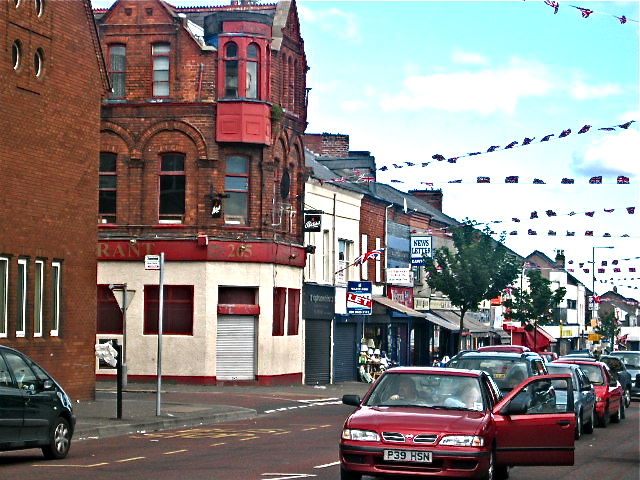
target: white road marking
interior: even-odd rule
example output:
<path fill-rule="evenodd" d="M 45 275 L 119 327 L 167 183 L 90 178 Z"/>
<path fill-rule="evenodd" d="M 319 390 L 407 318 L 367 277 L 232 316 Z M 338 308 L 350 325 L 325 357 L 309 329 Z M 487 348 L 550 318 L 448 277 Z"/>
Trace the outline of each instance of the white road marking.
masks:
<path fill-rule="evenodd" d="M 325 468 L 337 465 L 341 464 L 340 463 L 338 460 L 337 462 L 333 462 L 328 464 L 320 465 L 313 467 L 315 469 Z"/>

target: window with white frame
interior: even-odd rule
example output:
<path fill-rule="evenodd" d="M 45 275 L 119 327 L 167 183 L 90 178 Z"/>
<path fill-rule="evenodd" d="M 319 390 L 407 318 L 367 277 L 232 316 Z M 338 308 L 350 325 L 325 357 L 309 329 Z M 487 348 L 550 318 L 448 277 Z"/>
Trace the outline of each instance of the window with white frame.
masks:
<path fill-rule="evenodd" d="M 22 258 L 18 259 L 17 278 L 17 304 L 16 327 L 16 337 L 25 337 L 25 324 L 27 301 L 27 268 L 28 264 L 27 259 Z"/>
<path fill-rule="evenodd" d="M 361 254 L 363 254 L 368 251 L 367 247 L 368 243 L 368 235 L 366 234 L 362 234 L 361 237 Z M 363 280 L 368 280 L 368 269 L 366 263 L 360 266 L 361 278 Z"/>
<path fill-rule="evenodd" d="M 153 71 L 153 97 L 168 97 L 170 92 L 170 56 L 170 45 L 167 43 L 158 43 L 152 45 Z"/>
<path fill-rule="evenodd" d="M 59 336 L 60 321 L 61 285 L 61 262 L 52 262 L 52 309 L 51 325 L 50 336 Z"/>
<path fill-rule="evenodd" d="M 33 328 L 33 337 L 42 337 L 43 315 L 43 301 L 44 279 L 44 260 L 35 260 L 34 281 L 34 296 L 33 319 L 34 323 Z"/>
<path fill-rule="evenodd" d="M 0 337 L 7 337 L 7 310 L 8 288 L 8 281 L 9 259 L 5 257 L 0 257 Z"/>
<path fill-rule="evenodd" d="M 126 95 L 126 45 L 109 45 L 108 67 L 109 69 L 108 75 L 112 86 L 112 91 L 110 94 L 110 98 L 124 98 Z"/>

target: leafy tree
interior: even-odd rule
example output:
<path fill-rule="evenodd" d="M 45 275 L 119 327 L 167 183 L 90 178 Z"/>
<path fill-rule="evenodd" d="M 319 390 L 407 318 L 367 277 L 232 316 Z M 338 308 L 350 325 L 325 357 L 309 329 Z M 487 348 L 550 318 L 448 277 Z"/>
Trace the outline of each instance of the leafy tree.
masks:
<path fill-rule="evenodd" d="M 611 349 L 615 346 L 616 338 L 620 335 L 621 329 L 616 319 L 614 311 L 610 311 L 608 312 L 599 314 L 599 324 L 594 328 L 594 332 L 600 335 L 604 338 L 610 340 Z"/>
<path fill-rule="evenodd" d="M 520 321 L 522 324 L 530 322 L 534 322 L 538 325 L 546 325 L 552 318 L 553 309 L 563 300 L 566 294 L 566 288 L 560 287 L 553 292 L 550 287 L 551 283 L 548 279 L 544 278 L 539 270 L 530 270 L 527 274 L 529 281 L 529 289 L 524 289 L 514 288 L 511 293 L 513 298 L 505 300 L 503 304 L 508 310 L 504 317 L 513 321 Z"/>
<path fill-rule="evenodd" d="M 490 230 L 487 226 L 483 232 L 476 229 L 473 222 L 467 220 L 453 230 L 452 234 L 455 250 L 451 251 L 446 246 L 433 251 L 433 258 L 424 257 L 424 263 L 429 287 L 446 295 L 454 306 L 460 308 L 459 349 L 462 345 L 462 333 L 464 329 L 464 317 L 467 311 L 475 311 L 482 300 L 489 300 L 498 296 L 504 288 L 515 279 L 520 269 L 520 262 L 503 244 L 505 237 L 504 233 L 498 242 L 489 236 Z"/>

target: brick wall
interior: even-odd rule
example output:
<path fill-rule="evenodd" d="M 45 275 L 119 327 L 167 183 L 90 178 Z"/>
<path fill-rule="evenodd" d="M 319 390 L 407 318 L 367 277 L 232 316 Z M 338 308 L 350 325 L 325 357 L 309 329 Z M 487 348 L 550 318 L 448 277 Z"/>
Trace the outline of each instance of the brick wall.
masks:
<path fill-rule="evenodd" d="M 9 53 L 14 40 L 20 41 L 23 48 L 23 63 L 14 71 L 9 54 L 0 56 L 0 104 L 2 108 L 1 123 L 0 162 L 2 166 L 0 210 L 0 255 L 9 258 L 8 332 L 6 338 L 0 338 L 0 343 L 16 348 L 32 357 L 54 376 L 74 399 L 88 399 L 94 396 L 95 376 L 96 262 L 95 249 L 97 238 L 96 220 L 97 204 L 96 185 L 99 142 L 100 98 L 104 92 L 90 21 L 87 1 L 44 2 L 44 12 L 39 18 L 34 14 L 33 2 L 21 2 L 16 9 L 14 2 L 5 2 L 0 12 L 0 27 L 4 33 L 0 38 L 0 49 Z M 27 304 L 25 337 L 16 338 L 17 304 L 17 258 L 27 259 Z M 43 336 L 34 338 L 34 273 L 36 259 L 44 261 Z M 52 265 L 54 261 L 62 263 L 61 315 L 59 336 L 50 336 L 52 312 Z M 41 77 L 36 77 L 32 60 L 37 48 L 41 49 L 44 60 Z"/>
<path fill-rule="evenodd" d="M 319 155 L 326 155 L 330 157 L 341 158 L 347 158 L 349 155 L 349 135 L 323 133 L 321 134 L 305 134 L 304 139 L 306 148 Z"/>

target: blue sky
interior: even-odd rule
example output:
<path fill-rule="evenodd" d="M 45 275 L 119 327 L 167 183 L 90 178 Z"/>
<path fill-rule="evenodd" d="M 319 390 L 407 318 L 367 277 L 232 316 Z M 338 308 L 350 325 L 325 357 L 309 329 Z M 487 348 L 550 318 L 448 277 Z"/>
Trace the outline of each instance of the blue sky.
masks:
<path fill-rule="evenodd" d="M 556 249 L 563 249 L 568 260 L 574 260 L 575 276 L 591 288 L 593 278 L 578 267 L 591 268 L 592 247 L 612 246 L 616 248 L 595 250 L 596 268 L 609 261 L 604 274 L 596 274 L 595 292 L 603 293 L 616 284 L 621 294 L 639 299 L 640 273 L 629 273 L 629 268 L 640 268 L 640 177 L 638 2 L 559 1 L 558 14 L 542 1 L 301 1 L 297 2 L 309 67 L 307 85 L 310 89 L 307 133 L 337 133 L 350 135 L 350 150 L 366 150 L 376 157 L 378 167 L 388 166 L 389 170 L 378 172 L 378 180 L 404 191 L 433 187 L 444 190 L 443 212 L 459 220 L 468 218 L 489 224 L 494 231 L 519 232 L 506 238 L 505 245 L 524 256 L 537 249 L 554 259 Z M 433 161 L 433 154 L 461 158 L 455 163 Z M 207 5 L 228 3 L 203 1 L 170 3 L 176 5 Z M 498 146 L 495 152 L 468 157 L 469 152 L 485 152 L 490 146 Z M 477 176 L 490 176 L 491 184 L 476 184 Z M 519 176 L 519 184 L 505 184 L 505 176 Z M 589 185 L 589 178 L 602 175 L 602 185 Z M 572 5 L 593 10 L 587 19 Z M 629 177 L 630 185 L 617 185 L 617 176 Z M 93 1 L 94 7 L 109 7 L 112 1 Z M 612 273 L 611 260 L 617 260 L 621 273 Z M 593 126 L 586 134 L 576 134 L 584 124 Z M 561 185 L 563 177 L 576 179 L 574 185 Z M 631 120 L 637 121 L 626 130 L 616 126 Z M 520 146 L 525 137 L 536 138 L 530 145 Z M 555 134 L 548 143 L 539 140 L 548 134 Z M 636 207 L 636 214 L 628 215 L 626 207 Z M 567 137 L 557 138 L 566 129 L 573 131 Z M 515 148 L 503 149 L 514 140 L 519 142 Z M 615 127 L 614 131 L 600 131 L 601 127 Z M 618 18 L 624 15 L 628 21 L 623 25 Z M 584 236 L 587 230 L 593 231 L 593 237 Z M 533 184 L 534 177 L 546 184 Z M 529 219 L 534 210 L 539 218 Z M 538 235 L 527 235 L 529 228 Z M 546 210 L 557 213 L 547 217 Z"/>

